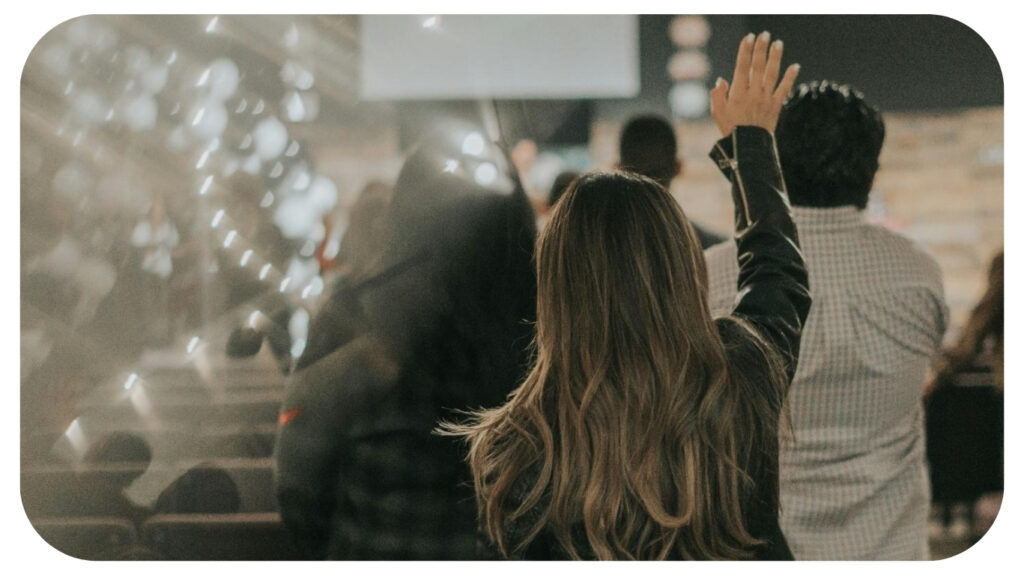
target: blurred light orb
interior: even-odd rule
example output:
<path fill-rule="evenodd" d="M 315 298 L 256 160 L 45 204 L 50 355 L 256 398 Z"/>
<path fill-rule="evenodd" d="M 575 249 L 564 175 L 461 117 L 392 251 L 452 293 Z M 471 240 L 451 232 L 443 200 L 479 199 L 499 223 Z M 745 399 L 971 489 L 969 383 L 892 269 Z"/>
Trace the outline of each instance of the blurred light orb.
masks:
<path fill-rule="evenodd" d="M 288 120 L 292 122 L 301 122 L 305 120 L 306 111 L 304 103 L 301 96 L 298 92 L 293 90 L 284 96 L 282 102 L 282 106 L 285 111 L 285 115 Z"/>
<path fill-rule="evenodd" d="M 325 287 L 325 283 L 323 279 L 318 275 L 313 278 L 310 282 L 309 286 L 311 290 L 311 295 L 315 296 L 323 293 Z"/>
<path fill-rule="evenodd" d="M 268 174 L 270 178 L 274 179 L 278 178 L 282 175 L 284 171 L 284 165 L 280 162 L 275 162 Z"/>
<path fill-rule="evenodd" d="M 482 186 L 489 186 L 493 184 L 497 181 L 498 173 L 497 167 L 493 164 L 488 162 L 478 166 L 474 172 L 474 179 L 476 183 Z"/>
<path fill-rule="evenodd" d="M 314 242 L 316 245 L 323 241 L 326 235 L 326 227 L 322 221 L 318 221 L 310 237 L 310 241 Z M 314 254 L 315 252 L 315 246 L 314 247 Z"/>
<path fill-rule="evenodd" d="M 238 88 L 240 76 L 238 68 L 232 60 L 225 58 L 219 58 L 212 62 L 204 73 L 202 79 L 201 85 L 208 85 L 210 97 L 222 102 L 232 96 Z"/>
<path fill-rule="evenodd" d="M 274 213 L 273 222 L 287 239 L 295 239 L 308 237 L 313 231 L 319 219 L 319 215 L 314 207 L 300 197 L 291 196 L 284 199 Z"/>
<path fill-rule="evenodd" d="M 303 69 L 294 82 L 295 87 L 301 90 L 310 90 L 313 86 L 315 82 L 315 78 L 313 74 L 307 70 Z"/>
<path fill-rule="evenodd" d="M 228 121 L 228 112 L 220 101 L 211 99 L 199 103 L 194 106 L 188 116 L 188 128 L 191 135 L 199 140 L 204 141 L 220 136 L 226 128 Z"/>
<path fill-rule="evenodd" d="M 707 56 L 703 52 L 695 51 L 681 51 L 672 56 L 668 64 L 668 70 L 670 77 L 677 81 L 686 80 L 699 80 L 707 77 L 710 73 L 711 66 Z"/>
<path fill-rule="evenodd" d="M 175 152 L 182 152 L 187 148 L 188 140 L 184 129 L 182 126 L 178 126 L 170 131 L 166 140 L 166 144 L 169 149 Z"/>
<path fill-rule="evenodd" d="M 670 26 L 669 35 L 675 45 L 683 47 L 701 47 L 706 45 L 711 35 L 711 27 L 707 20 L 701 16 L 678 16 L 671 21 Z"/>
<path fill-rule="evenodd" d="M 96 31 L 93 18 L 88 16 L 83 16 L 73 20 L 67 24 L 67 37 L 73 46 L 80 47 L 89 44 Z"/>
<path fill-rule="evenodd" d="M 129 129 L 134 132 L 143 132 L 154 128 L 156 124 L 158 109 L 157 104 L 153 97 L 149 95 L 140 95 L 127 103 L 124 107 L 122 113 L 122 120 Z"/>
<path fill-rule="evenodd" d="M 157 94 L 161 92 L 167 84 L 169 72 L 165 66 L 158 65 L 149 68 L 142 72 L 139 79 L 142 89 L 150 94 Z"/>
<path fill-rule="evenodd" d="M 671 89 L 669 95 L 670 106 L 674 115 L 684 118 L 696 118 L 703 117 L 709 109 L 709 98 L 707 89 L 702 82 L 685 82 L 674 85 Z"/>
<path fill-rule="evenodd" d="M 136 75 L 140 75 L 150 67 L 152 58 L 149 52 L 146 48 L 136 45 L 132 45 L 125 49 L 125 61 L 128 68 L 129 72 Z"/>
<path fill-rule="evenodd" d="M 283 44 L 290 49 L 294 49 L 298 47 L 300 37 L 298 28 L 293 21 L 282 40 Z"/>
<path fill-rule="evenodd" d="M 93 185 L 93 178 L 91 173 L 85 165 L 77 161 L 73 161 L 61 167 L 54 176 L 53 185 L 53 191 L 67 199 L 76 199 L 83 196 L 89 192 Z"/>
<path fill-rule="evenodd" d="M 462 143 L 462 153 L 466 155 L 479 156 L 484 152 L 485 146 L 485 141 L 482 135 L 477 132 L 472 132 L 465 137 Z"/>
<path fill-rule="evenodd" d="M 298 153 L 300 149 L 300 145 L 298 141 L 293 140 L 289 145 L 285 152 L 285 157 L 293 157 Z"/>
<path fill-rule="evenodd" d="M 436 29 L 440 27 L 441 23 L 441 15 L 433 15 L 425 17 L 421 20 L 421 27 L 425 29 Z"/>
<path fill-rule="evenodd" d="M 104 26 L 98 26 L 94 31 L 91 37 L 90 42 L 91 47 L 100 52 L 108 52 L 116 47 L 118 43 L 118 36 L 116 32 Z"/>
<path fill-rule="evenodd" d="M 101 96 L 95 90 L 83 90 L 74 99 L 72 106 L 75 117 L 84 122 L 89 123 L 99 123 L 103 122 L 107 112 L 108 106 Z"/>
<path fill-rule="evenodd" d="M 41 62 L 44 68 L 51 76 L 58 77 L 62 77 L 69 73 L 71 64 L 71 51 L 65 43 L 54 43 L 47 47 L 41 54 Z"/>
<path fill-rule="evenodd" d="M 251 175 L 255 175 L 259 174 L 262 166 L 262 164 L 259 158 L 255 153 L 246 159 L 242 167 L 243 172 Z"/>
<path fill-rule="evenodd" d="M 258 157 L 264 160 L 270 160 L 278 157 L 286 149 L 288 142 L 288 133 L 286 127 L 275 117 L 272 116 L 259 122 L 253 131 L 253 135 L 256 146 L 255 152 Z"/>
<path fill-rule="evenodd" d="M 319 111 L 319 96 L 315 93 L 306 92 L 302 93 L 293 90 L 284 96 L 281 105 L 285 112 L 286 119 L 292 122 L 311 122 L 317 118 Z"/>
<path fill-rule="evenodd" d="M 306 169 L 304 164 L 296 166 L 289 172 L 288 182 L 290 180 L 290 188 L 295 191 L 302 191 L 308 189 L 312 181 L 310 175 Z"/>
<path fill-rule="evenodd" d="M 238 159 L 234 158 L 230 158 L 224 165 L 222 171 L 222 177 L 226 178 L 236 173 L 240 166 Z"/>
<path fill-rule="evenodd" d="M 309 70 L 294 61 L 290 60 L 283 65 L 280 73 L 280 77 L 283 83 L 293 86 L 300 90 L 308 90 L 312 88 L 315 82 L 315 77 Z"/>
<path fill-rule="evenodd" d="M 303 161 L 294 163 L 289 167 L 285 176 L 277 189 L 282 193 L 287 195 L 296 192 L 301 192 L 307 190 L 312 182 L 312 175 L 309 171 L 309 167 L 307 163 Z"/>
<path fill-rule="evenodd" d="M 310 185 L 308 193 L 309 201 L 323 213 L 331 209 L 337 204 L 338 198 L 338 193 L 337 188 L 333 181 L 324 176 L 317 176 Z"/>

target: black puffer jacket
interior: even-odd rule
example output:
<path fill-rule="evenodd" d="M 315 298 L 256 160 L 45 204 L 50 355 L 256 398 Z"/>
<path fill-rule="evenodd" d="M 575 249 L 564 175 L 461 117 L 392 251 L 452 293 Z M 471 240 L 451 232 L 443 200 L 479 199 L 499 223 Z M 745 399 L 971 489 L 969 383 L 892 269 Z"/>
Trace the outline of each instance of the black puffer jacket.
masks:
<path fill-rule="evenodd" d="M 796 369 L 802 328 L 811 304 L 807 274 L 781 173 L 773 135 L 762 128 L 740 126 L 716 144 L 710 155 L 732 184 L 739 265 L 739 296 L 732 314 L 716 320 L 731 366 L 740 368 L 748 379 L 757 383 L 769 368 L 769 362 L 781 360 L 786 373 L 787 391 Z M 749 533 L 767 542 L 754 550 L 756 560 L 785 560 L 793 557 L 778 522 L 778 449 L 752 457 L 747 472 L 754 480 L 755 489 L 746 495 L 744 520 Z M 551 532 L 544 531 L 512 559 L 545 560 L 568 559 L 567 555 Z M 505 540 L 511 542 L 522 541 L 526 531 L 536 523 L 544 506 L 543 502 L 509 526 Z M 484 559 L 500 559 L 493 545 L 481 535 L 479 554 Z M 513 497 L 527 495 L 533 481 L 519 481 L 513 491 Z M 586 550 L 586 539 L 580 529 L 576 548 Z M 777 357 L 766 358 L 765 351 Z"/>

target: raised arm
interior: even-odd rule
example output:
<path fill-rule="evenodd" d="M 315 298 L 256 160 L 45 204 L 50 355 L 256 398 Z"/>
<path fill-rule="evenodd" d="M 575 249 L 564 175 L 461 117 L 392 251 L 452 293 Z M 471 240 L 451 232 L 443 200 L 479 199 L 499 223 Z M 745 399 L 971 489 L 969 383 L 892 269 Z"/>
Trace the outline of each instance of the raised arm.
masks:
<path fill-rule="evenodd" d="M 778 40 L 769 47 L 770 35 L 766 31 L 755 40 L 751 33 L 740 44 L 732 85 L 720 78 L 711 92 L 712 115 L 724 136 L 714 147 L 711 156 L 732 184 L 732 193 L 735 206 L 735 237 L 739 269 L 737 298 L 733 314 L 750 322 L 781 354 L 789 381 L 795 372 L 802 327 L 810 307 L 808 279 L 782 176 L 773 134 L 781 108 L 796 78 L 800 66 L 791 64 L 779 82 L 782 42 Z"/>

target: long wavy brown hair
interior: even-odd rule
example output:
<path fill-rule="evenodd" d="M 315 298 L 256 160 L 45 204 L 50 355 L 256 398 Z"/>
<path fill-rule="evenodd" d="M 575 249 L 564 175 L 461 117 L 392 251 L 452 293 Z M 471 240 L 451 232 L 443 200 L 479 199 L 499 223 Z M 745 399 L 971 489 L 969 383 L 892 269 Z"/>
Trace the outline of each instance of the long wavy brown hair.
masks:
<path fill-rule="evenodd" d="M 584 175 L 562 197 L 537 243 L 537 318 L 533 368 L 525 381 L 500 408 L 473 414 L 468 424 L 443 426 L 445 433 L 466 436 L 482 526 L 501 554 L 519 552 L 547 528 L 572 558 L 625 559 L 730 559 L 750 557 L 758 541 L 744 525 L 744 506 L 754 488 L 749 471 L 753 460 L 766 454 L 777 462 L 778 428 L 785 386 L 780 364 L 762 341 L 754 344 L 766 357 L 754 362 L 767 367 L 753 379 L 728 365 L 726 348 L 709 311 L 705 262 L 698 240 L 678 204 L 658 183 L 643 177 L 616 172 Z M 749 331 L 740 320 L 726 320 L 730 326 Z M 777 507 L 777 478 L 771 503 Z M 509 528 L 525 521 L 523 529 Z"/>

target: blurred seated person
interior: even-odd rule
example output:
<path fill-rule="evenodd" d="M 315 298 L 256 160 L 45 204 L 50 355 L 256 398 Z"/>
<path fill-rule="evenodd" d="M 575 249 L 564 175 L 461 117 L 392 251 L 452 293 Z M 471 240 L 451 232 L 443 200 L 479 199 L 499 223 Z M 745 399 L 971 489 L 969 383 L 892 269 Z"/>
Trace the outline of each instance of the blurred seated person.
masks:
<path fill-rule="evenodd" d="M 146 441 L 137 435 L 125 432 L 114 432 L 100 439 L 89 448 L 81 460 L 82 470 L 76 473 L 75 479 L 67 492 L 37 494 L 33 485 L 23 485 L 26 514 L 35 517 L 52 516 L 67 517 L 116 517 L 130 520 L 138 525 L 152 513 L 148 508 L 136 504 L 123 492 L 139 477 L 144 474 L 151 461 L 151 450 Z"/>
<path fill-rule="evenodd" d="M 655 115 L 639 115 L 629 120 L 622 130 L 619 141 L 619 159 L 618 168 L 646 176 L 654 180 L 670 191 L 672 180 L 682 174 L 683 165 L 678 156 L 678 149 L 676 137 L 673 127 L 667 120 Z M 690 223 L 696 232 L 702 248 L 706 249 L 711 246 L 725 241 L 726 237 L 716 233 L 698 224 L 691 219 Z"/>
<path fill-rule="evenodd" d="M 317 334 L 338 329 L 335 320 L 314 319 L 309 339 L 323 342 L 308 348 L 296 366 L 280 416 L 276 448 L 275 482 L 282 520 L 307 558 L 451 560 L 476 557 L 476 510 L 463 446 L 454 439 L 432 434 L 438 420 L 456 411 L 498 405 L 525 376 L 536 290 L 532 259 L 534 216 L 526 196 L 505 155 L 491 144 L 479 156 L 463 155 L 459 142 L 471 129 L 454 128 L 423 141 L 404 162 L 386 216 L 382 255 L 340 303 L 349 332 L 341 336 Z"/>
<path fill-rule="evenodd" d="M 980 537 L 987 531 L 999 509 L 1004 485 L 1003 320 L 1003 253 L 1001 249 L 990 264 L 985 293 L 974 308 L 956 343 L 944 350 L 936 364 L 935 375 L 925 391 L 927 414 L 927 448 L 932 488 L 932 499 L 941 515 L 941 526 L 953 535 Z"/>
<path fill-rule="evenodd" d="M 218 514 L 237 513 L 241 505 L 239 492 L 234 480 L 228 472 L 212 463 L 201 463 L 191 468 L 169 485 L 159 496 L 153 508 L 153 513 L 168 514 Z"/>

